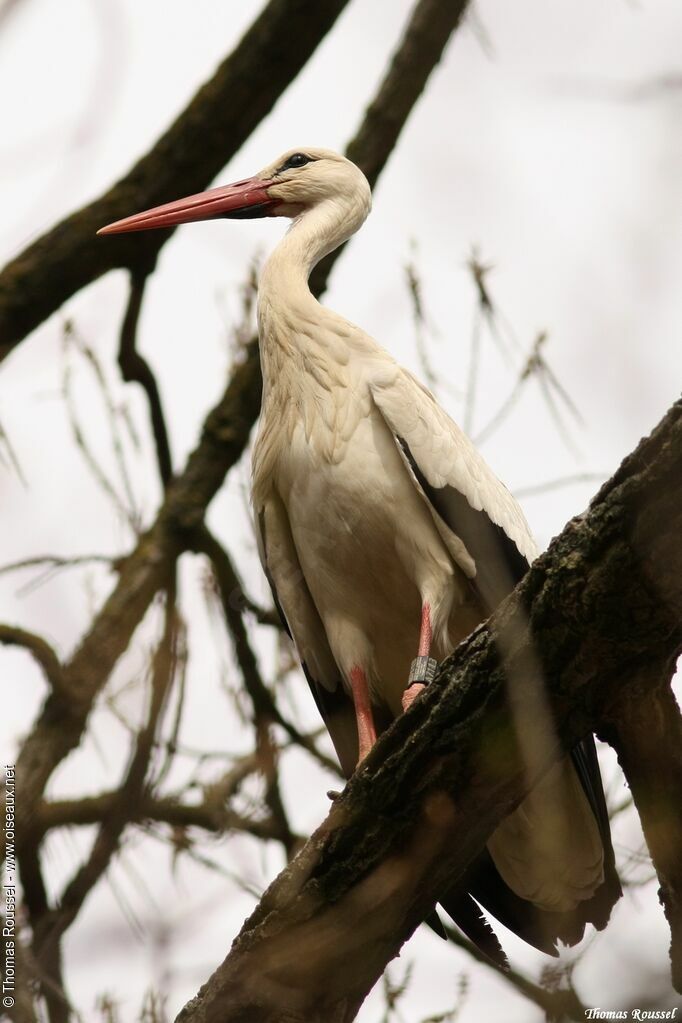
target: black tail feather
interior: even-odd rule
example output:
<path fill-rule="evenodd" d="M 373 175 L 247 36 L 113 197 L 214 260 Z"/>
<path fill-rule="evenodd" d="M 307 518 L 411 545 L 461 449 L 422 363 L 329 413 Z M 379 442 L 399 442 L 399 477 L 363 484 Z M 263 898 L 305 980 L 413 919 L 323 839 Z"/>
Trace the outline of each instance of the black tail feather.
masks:
<path fill-rule="evenodd" d="M 440 900 L 443 908 L 457 925 L 479 950 L 485 956 L 494 964 L 505 970 L 509 968 L 507 957 L 493 929 L 472 897 L 465 891 L 459 891 Z"/>

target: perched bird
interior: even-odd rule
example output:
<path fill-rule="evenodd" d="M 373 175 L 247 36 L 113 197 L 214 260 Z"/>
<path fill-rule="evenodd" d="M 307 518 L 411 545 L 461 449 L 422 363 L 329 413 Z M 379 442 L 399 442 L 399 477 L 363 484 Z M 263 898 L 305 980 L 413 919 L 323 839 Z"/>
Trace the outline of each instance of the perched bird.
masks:
<path fill-rule="evenodd" d="M 310 147 L 290 151 L 252 178 L 161 206 L 111 224 L 99 233 L 112 234 L 215 218 L 288 217 L 294 222 L 265 265 L 259 282 L 258 316 L 264 399 L 253 455 L 253 501 L 261 560 L 279 610 L 297 648 L 309 684 L 347 777 L 370 750 L 378 734 L 405 709 L 434 672 L 436 664 L 493 611 L 524 574 L 537 551 L 520 508 L 465 435 L 429 392 L 364 331 L 318 303 L 309 290 L 308 277 L 318 261 L 350 237 L 362 225 L 371 207 L 370 186 L 358 167 L 333 151 Z M 557 940 L 576 944 L 589 921 L 602 929 L 621 891 L 615 868 L 608 817 L 594 744 L 591 735 L 545 775 L 515 812 L 503 821 L 457 888 L 440 900 L 448 913 L 484 952 L 500 963 L 505 957 L 476 902 L 530 944 L 555 956 Z"/>

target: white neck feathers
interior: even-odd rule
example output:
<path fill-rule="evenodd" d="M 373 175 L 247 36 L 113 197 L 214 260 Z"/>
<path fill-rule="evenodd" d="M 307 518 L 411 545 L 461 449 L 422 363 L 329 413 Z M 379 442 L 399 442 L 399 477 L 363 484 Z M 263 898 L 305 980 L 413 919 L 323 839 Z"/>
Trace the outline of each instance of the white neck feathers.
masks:
<path fill-rule="evenodd" d="M 287 233 L 266 262 L 259 283 L 259 305 L 272 305 L 278 313 L 287 313 L 289 306 L 296 306 L 307 297 L 309 301 L 315 302 L 308 288 L 308 278 L 314 267 L 323 257 L 334 250 L 351 236 L 363 223 L 369 211 L 369 205 L 364 195 L 356 194 L 324 199 L 306 210 L 294 219 Z"/>

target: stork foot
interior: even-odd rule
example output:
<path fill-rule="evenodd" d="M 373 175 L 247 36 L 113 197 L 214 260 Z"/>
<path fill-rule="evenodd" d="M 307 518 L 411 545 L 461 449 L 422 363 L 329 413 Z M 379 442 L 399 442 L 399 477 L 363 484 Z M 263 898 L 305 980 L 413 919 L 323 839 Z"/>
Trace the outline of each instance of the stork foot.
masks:
<path fill-rule="evenodd" d="M 402 696 L 402 704 L 403 712 L 407 711 L 416 698 L 426 687 L 424 684 L 415 682 L 411 684 L 405 690 Z"/>

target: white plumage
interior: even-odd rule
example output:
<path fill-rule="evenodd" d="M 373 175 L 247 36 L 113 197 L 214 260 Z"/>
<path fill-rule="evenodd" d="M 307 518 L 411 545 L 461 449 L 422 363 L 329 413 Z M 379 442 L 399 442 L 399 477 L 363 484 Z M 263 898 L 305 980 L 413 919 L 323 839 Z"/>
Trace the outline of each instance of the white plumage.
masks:
<path fill-rule="evenodd" d="M 253 454 L 253 501 L 261 558 L 276 601 L 295 642 L 314 695 L 347 775 L 373 744 L 375 730 L 386 727 L 420 687 L 405 692 L 410 666 L 417 653 L 441 659 L 500 603 L 537 553 L 520 507 L 466 437 L 423 386 L 362 330 L 318 303 L 308 288 L 308 275 L 317 262 L 358 230 L 371 208 L 370 188 L 362 172 L 345 158 L 322 148 L 289 151 L 252 179 L 128 218 L 106 230 L 135 230 L 218 216 L 290 216 L 293 224 L 264 267 L 259 286 L 258 316 L 263 376 L 263 406 Z M 577 941 L 588 919 L 602 927 L 619 891 L 592 737 L 543 779 L 517 811 L 500 825 L 470 881 L 469 891 L 503 921 L 539 947 L 552 952 L 557 937 Z M 485 948 L 486 938 L 472 921 L 469 904 L 457 897 L 452 915 Z"/>

